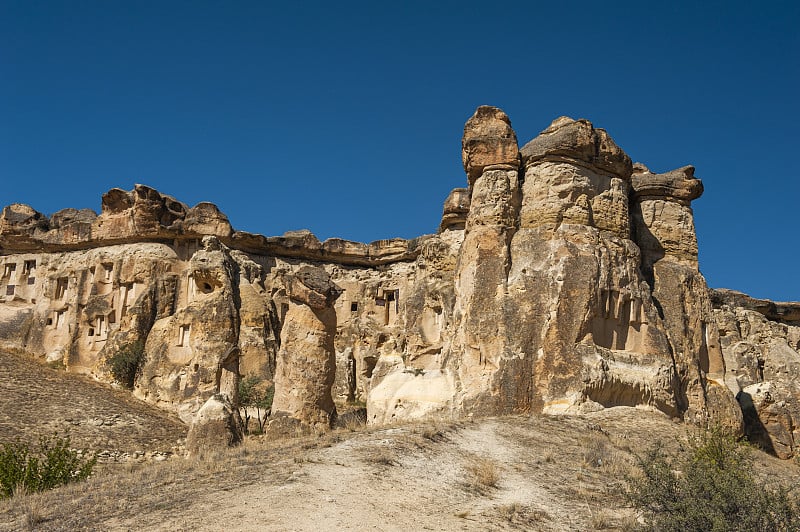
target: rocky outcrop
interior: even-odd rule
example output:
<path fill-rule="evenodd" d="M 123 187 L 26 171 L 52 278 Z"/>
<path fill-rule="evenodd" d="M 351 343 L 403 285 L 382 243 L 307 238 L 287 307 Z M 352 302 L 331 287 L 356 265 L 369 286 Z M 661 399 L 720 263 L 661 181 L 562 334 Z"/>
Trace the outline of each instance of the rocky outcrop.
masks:
<path fill-rule="evenodd" d="M 453 274 L 453 311 L 445 332 L 446 344 L 426 365 L 411 365 L 403 352 L 380 356 L 373 374 L 368 409 L 372 421 L 438 414 L 524 412 L 568 413 L 619 405 L 646 406 L 701 422 L 713 418 L 737 428 L 741 425 L 741 413 L 724 381 L 725 373 L 705 284 L 693 260 L 673 247 L 656 257 L 650 250 L 665 248 L 673 213 L 680 211 L 689 247 L 696 242 L 689 203 L 703 188 L 692 178 L 688 169 L 668 176 L 636 177 L 640 190 L 634 190 L 632 162 L 604 130 L 594 128 L 590 121 L 561 118 L 517 152 L 511 123 L 501 110 L 483 106 L 466 122 L 462 158 L 467 173 L 469 201 L 458 200 L 469 208 Z M 651 200 L 667 205 L 645 218 L 637 215 Z M 650 241 L 638 238 L 645 227 L 654 235 Z M 668 276 L 685 281 L 670 288 Z M 445 219 L 455 211 L 447 199 Z M 677 320 L 687 314 L 690 326 Z"/>
<path fill-rule="evenodd" d="M 202 406 L 192 421 L 187 437 L 186 448 L 190 456 L 198 456 L 206 452 L 236 445 L 242 441 L 243 435 L 238 412 L 228 396 L 223 394 L 216 394 L 209 398 Z"/>
<path fill-rule="evenodd" d="M 188 423 L 209 396 L 220 392 L 234 398 L 238 386 L 239 372 L 239 319 L 236 301 L 238 293 L 236 265 L 227 249 L 213 235 L 203 238 L 203 248 L 194 253 L 189 263 L 184 304 L 153 323 L 145 345 L 146 358 L 142 370 L 142 377 L 137 382 L 134 393 L 144 399 L 177 410 L 180 417 Z"/>
<path fill-rule="evenodd" d="M 744 415 L 745 426 L 749 439 L 782 458 L 789 458 L 797 454 L 800 443 L 800 383 L 796 378 L 800 370 L 800 328 L 793 319 L 800 303 L 779 303 L 751 298 L 741 293 L 727 290 L 712 290 L 711 294 L 715 309 L 714 314 L 720 333 L 720 343 L 731 381 Z"/>
<path fill-rule="evenodd" d="M 273 413 L 284 414 L 313 427 L 319 425 L 330 427 L 335 420 L 336 410 L 331 393 L 336 371 L 334 341 L 336 330 L 336 315 L 332 305 L 339 293 L 329 276 L 323 269 L 307 266 L 299 270 L 288 279 L 289 308 L 285 316 L 281 334 L 281 348 L 278 354 L 275 378 L 276 391 L 273 404 Z"/>
<path fill-rule="evenodd" d="M 218 395 L 235 404 L 239 376 L 257 377 L 264 388 L 275 386 L 273 433 L 330 426 L 339 410 L 366 406 L 369 423 L 428 417 L 537 412 L 566 414 L 623 405 L 650 408 L 693 423 L 722 423 L 739 429 L 743 411 L 748 432 L 783 458 L 796 452 L 798 392 L 792 378 L 798 355 L 800 305 L 757 300 L 735 292 L 710 292 L 698 268 L 698 250 L 691 202 L 704 191 L 691 166 L 657 174 L 630 159 L 606 132 L 588 121 L 561 117 L 520 149 L 509 117 L 499 108 L 482 106 L 466 121 L 461 145 L 467 187 L 454 189 L 445 200 L 438 232 L 411 240 L 389 239 L 366 244 L 333 238 L 322 242 L 307 229 L 269 237 L 234 230 L 223 213 L 207 201 L 191 207 L 141 184 L 130 191 L 112 189 L 103 196 L 100 211 L 66 209 L 48 217 L 23 204 L 11 204 L 0 213 L 0 349 L 32 353 L 108 382 L 115 380 L 109 368 L 120 353 L 141 353 L 141 366 L 134 377 L 133 394 L 178 414 L 186 423 L 201 422 L 200 412 Z"/>

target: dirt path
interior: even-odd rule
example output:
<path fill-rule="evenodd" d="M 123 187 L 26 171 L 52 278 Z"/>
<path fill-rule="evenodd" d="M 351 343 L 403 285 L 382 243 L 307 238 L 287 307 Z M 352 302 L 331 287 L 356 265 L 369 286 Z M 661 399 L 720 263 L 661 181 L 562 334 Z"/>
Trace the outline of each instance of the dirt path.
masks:
<path fill-rule="evenodd" d="M 594 484 L 597 475 L 580 480 L 580 466 L 573 463 L 567 470 L 553 458 L 548 463 L 541 457 L 549 452 L 549 445 L 530 447 L 530 443 L 506 420 L 485 420 L 450 429 L 424 428 L 393 428 L 353 435 L 328 447 L 286 458 L 286 467 L 282 474 L 252 485 L 229 491 L 206 493 L 185 507 L 173 509 L 168 517 L 157 523 L 144 524 L 140 519 L 104 523 L 111 530 L 143 529 L 163 531 L 184 530 L 275 530 L 296 531 L 347 530 L 405 531 L 410 530 L 586 530 L 593 517 L 590 507 L 563 490 L 573 481 Z M 470 471 L 476 463 L 492 466 L 499 479 L 495 487 L 481 485 Z M 564 444 L 562 434 L 552 435 L 552 449 Z M 616 516 L 621 519 L 629 517 L 630 511 L 623 511 Z M 592 486 L 600 494 L 602 486 Z"/>

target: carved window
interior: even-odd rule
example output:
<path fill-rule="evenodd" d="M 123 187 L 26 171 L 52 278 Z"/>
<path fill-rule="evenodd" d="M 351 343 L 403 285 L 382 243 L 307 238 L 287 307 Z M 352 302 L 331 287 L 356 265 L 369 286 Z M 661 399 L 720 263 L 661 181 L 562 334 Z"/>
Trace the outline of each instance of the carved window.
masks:
<path fill-rule="evenodd" d="M 350 308 L 351 312 L 357 312 L 358 310 L 358 303 L 356 302 L 351 302 Z"/>
<path fill-rule="evenodd" d="M 5 263 L 3 277 L 11 277 L 14 273 L 16 270 L 16 264 L 14 263 L 7 263 L 6 265 Z"/>
<path fill-rule="evenodd" d="M 26 275 L 33 275 L 34 272 L 36 268 L 36 260 L 26 260 L 23 264 L 23 274 Z"/>
<path fill-rule="evenodd" d="M 181 347 L 189 345 L 190 329 L 190 325 L 181 325 L 178 331 L 178 335 L 177 346 Z"/>
<path fill-rule="evenodd" d="M 59 278 L 57 281 L 55 299 L 59 300 L 64 298 L 68 287 L 68 278 Z"/>
<path fill-rule="evenodd" d="M 31 276 L 29 278 L 28 276 L 27 283 L 28 285 L 32 285 L 35 284 L 35 277 Z"/>
<path fill-rule="evenodd" d="M 63 325 L 64 321 L 64 316 L 65 312 L 62 310 L 56 312 L 55 326 L 58 330 Z"/>
<path fill-rule="evenodd" d="M 10 285 L 9 283 L 6 288 L 6 295 L 9 296 L 13 296 L 15 293 L 15 285 Z"/>
<path fill-rule="evenodd" d="M 113 268 L 113 264 L 109 263 L 105 263 L 103 264 L 104 272 L 104 280 L 107 282 L 111 281 L 112 277 Z"/>

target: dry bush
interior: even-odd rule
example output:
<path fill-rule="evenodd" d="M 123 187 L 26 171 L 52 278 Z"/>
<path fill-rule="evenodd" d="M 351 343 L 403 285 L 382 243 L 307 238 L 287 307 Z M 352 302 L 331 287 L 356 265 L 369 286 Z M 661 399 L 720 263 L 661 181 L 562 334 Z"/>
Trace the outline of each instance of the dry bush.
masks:
<path fill-rule="evenodd" d="M 616 528 L 616 523 L 613 514 L 609 511 L 605 510 L 601 510 L 598 512 L 593 512 L 590 521 L 590 525 L 593 530 L 604 530 Z"/>
<path fill-rule="evenodd" d="M 375 464 L 379 465 L 390 466 L 396 465 L 397 461 L 395 456 L 388 451 L 384 449 L 380 449 L 375 452 L 365 457 L 365 461 Z"/>
<path fill-rule="evenodd" d="M 641 473 L 628 479 L 629 489 L 627 496 L 636 508 L 643 512 L 652 528 L 667 531 L 739 530 L 744 531 L 797 531 L 800 520 L 800 499 L 781 486 L 774 488 L 759 480 L 755 473 L 751 448 L 738 442 L 736 436 L 719 426 L 690 438 L 687 447 L 679 457 L 670 459 L 656 444 L 637 460 Z"/>
<path fill-rule="evenodd" d="M 504 505 L 497 507 L 497 511 L 500 516 L 504 519 L 509 522 L 513 522 L 515 519 L 522 511 L 523 506 L 519 503 L 515 502 L 510 504 Z"/>
<path fill-rule="evenodd" d="M 467 475 L 466 484 L 469 488 L 479 493 L 483 493 L 489 489 L 498 487 L 501 477 L 500 467 L 493 460 L 482 457 L 472 457 L 465 467 Z"/>
<path fill-rule="evenodd" d="M 510 504 L 498 506 L 497 511 L 501 518 L 513 525 L 523 526 L 531 529 L 531 525 L 551 519 L 549 515 L 546 511 L 533 508 L 533 507 L 516 502 Z"/>
<path fill-rule="evenodd" d="M 45 511 L 46 507 L 43 501 L 42 496 L 38 493 L 29 493 L 24 486 L 20 485 L 15 491 L 14 496 L 11 501 L 12 505 L 16 507 L 21 514 L 21 526 L 23 530 L 35 530 L 37 526 L 45 521 Z"/>
<path fill-rule="evenodd" d="M 581 444 L 582 448 L 582 458 L 584 467 L 599 469 L 613 477 L 622 477 L 630 473 L 632 464 L 628 454 L 616 448 L 607 436 L 599 435 L 593 435 L 583 439 Z"/>

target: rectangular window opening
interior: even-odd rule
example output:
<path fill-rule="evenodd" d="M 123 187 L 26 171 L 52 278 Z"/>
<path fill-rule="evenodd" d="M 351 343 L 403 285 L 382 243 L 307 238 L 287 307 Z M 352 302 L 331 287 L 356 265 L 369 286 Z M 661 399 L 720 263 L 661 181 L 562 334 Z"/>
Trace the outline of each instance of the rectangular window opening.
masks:
<path fill-rule="evenodd" d="M 358 308 L 358 303 L 356 302 L 351 302 L 350 308 L 351 312 L 357 312 Z"/>
<path fill-rule="evenodd" d="M 68 287 L 68 278 L 59 278 L 57 281 L 55 299 L 61 299 L 64 297 Z"/>
<path fill-rule="evenodd" d="M 189 345 L 190 325 L 183 325 L 179 327 L 178 336 L 177 346 L 181 347 Z"/>

